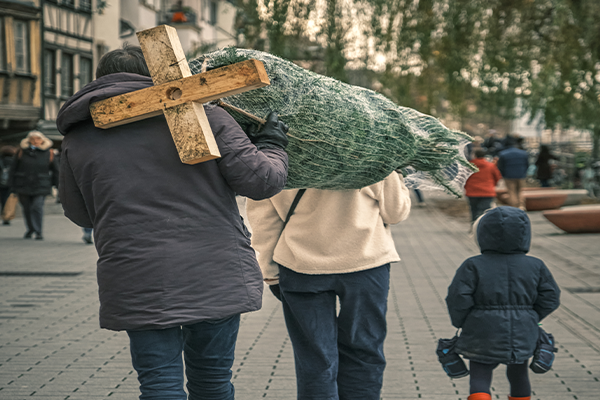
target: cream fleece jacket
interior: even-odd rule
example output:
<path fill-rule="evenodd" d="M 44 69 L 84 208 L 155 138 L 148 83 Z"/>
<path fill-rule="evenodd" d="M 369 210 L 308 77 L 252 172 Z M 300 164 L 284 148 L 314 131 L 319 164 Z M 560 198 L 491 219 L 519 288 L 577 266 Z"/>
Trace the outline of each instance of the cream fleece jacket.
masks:
<path fill-rule="evenodd" d="M 408 217 L 411 204 L 409 191 L 404 184 L 402 176 L 393 171 L 385 180 L 359 190 L 334 191 L 311 189 L 306 190 L 289 222 L 282 233 L 283 223 L 298 190 L 285 190 L 269 199 L 258 201 L 248 199 L 246 209 L 252 232 L 252 245 L 258 252 L 258 260 L 267 284 L 278 284 L 278 263 L 296 272 L 306 274 L 323 274 L 348 273 L 369 269 L 400 260 L 393 241 L 389 225 L 399 223 Z"/>

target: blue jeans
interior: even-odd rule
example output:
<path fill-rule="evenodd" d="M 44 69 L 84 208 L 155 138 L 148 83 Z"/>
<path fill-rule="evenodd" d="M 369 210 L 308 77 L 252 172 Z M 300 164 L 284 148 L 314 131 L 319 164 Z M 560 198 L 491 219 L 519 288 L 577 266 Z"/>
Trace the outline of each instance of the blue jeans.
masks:
<path fill-rule="evenodd" d="M 492 203 L 494 199 L 493 197 L 468 197 L 471 213 L 471 222 L 474 222 L 490 208 Z"/>
<path fill-rule="evenodd" d="M 130 338 L 130 348 L 133 366 L 137 372 L 141 390 L 140 400 L 184 400 L 188 398 L 183 388 L 184 381 L 183 374 L 184 370 L 182 352 L 185 360 L 185 372 L 188 380 L 187 385 L 190 400 L 234 400 L 234 388 L 231 382 L 235 345 L 239 328 L 240 316 L 236 315 L 225 319 L 199 322 L 195 324 L 159 330 L 137 331 L 127 331 Z"/>
<path fill-rule="evenodd" d="M 27 230 L 27 233 L 37 233 L 38 235 L 42 235 L 42 231 L 44 208 L 45 195 L 27 195 L 19 194 L 19 200 L 21 204 Z"/>
<path fill-rule="evenodd" d="M 288 331 L 294 350 L 298 399 L 338 400 L 342 399 L 379 400 L 386 362 L 383 352 L 383 345 L 386 334 L 386 324 L 387 298 L 389 290 L 389 264 L 380 267 L 358 272 L 343 274 L 314 275 L 300 274 L 281 266 L 279 275 L 284 315 Z M 336 310 L 336 297 L 341 301 L 339 315 Z"/>

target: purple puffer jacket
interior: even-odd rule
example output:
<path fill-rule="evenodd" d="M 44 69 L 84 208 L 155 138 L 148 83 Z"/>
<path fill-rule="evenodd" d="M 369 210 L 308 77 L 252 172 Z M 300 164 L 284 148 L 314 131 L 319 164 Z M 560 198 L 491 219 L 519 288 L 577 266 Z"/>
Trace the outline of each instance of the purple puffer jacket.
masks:
<path fill-rule="evenodd" d="M 247 230 L 239 214 L 235 194 L 257 199 L 269 198 L 282 190 L 287 179 L 287 154 L 282 150 L 266 149 L 259 152 L 235 121 L 220 107 L 204 107 L 222 156 L 218 159 L 194 165 L 181 164 L 164 116 L 160 116 L 104 130 L 94 127 L 89 110 L 90 103 L 113 96 L 151 86 L 151 78 L 133 74 L 121 73 L 104 76 L 90 83 L 68 100 L 59 112 L 57 125 L 64 138 L 61 157 L 60 194 L 65 215 L 79 226 L 93 228 L 98 257 L 97 268 L 100 302 L 100 326 L 112 330 L 137 330 L 160 329 L 257 310 L 261 307 L 263 282 Z"/>

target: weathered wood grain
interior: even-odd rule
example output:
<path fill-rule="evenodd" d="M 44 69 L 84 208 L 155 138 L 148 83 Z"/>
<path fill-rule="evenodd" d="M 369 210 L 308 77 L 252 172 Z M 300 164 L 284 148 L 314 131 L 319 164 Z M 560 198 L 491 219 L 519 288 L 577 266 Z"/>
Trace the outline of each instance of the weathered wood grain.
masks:
<path fill-rule="evenodd" d="M 188 65 L 186 57 L 179 40 L 176 29 L 167 25 L 162 25 L 157 27 L 138 32 L 136 33 L 148 67 L 154 83 L 156 85 L 191 76 L 192 75 Z"/>
<path fill-rule="evenodd" d="M 203 103 L 269 85 L 270 82 L 263 64 L 257 60 L 249 60 L 231 65 L 145 89 L 117 96 L 94 103 L 90 107 L 95 126 L 105 129 L 158 115 L 166 109 L 191 101 Z"/>
<path fill-rule="evenodd" d="M 106 129 L 162 114 L 164 114 L 182 162 L 188 164 L 194 164 L 220 157 L 220 153 L 201 103 L 206 102 L 268 85 L 270 82 L 263 64 L 257 60 L 250 60 L 192 76 L 175 29 L 165 25 L 136 33 L 155 86 L 145 89 L 117 96 L 94 103 L 90 107 L 95 126 Z"/>

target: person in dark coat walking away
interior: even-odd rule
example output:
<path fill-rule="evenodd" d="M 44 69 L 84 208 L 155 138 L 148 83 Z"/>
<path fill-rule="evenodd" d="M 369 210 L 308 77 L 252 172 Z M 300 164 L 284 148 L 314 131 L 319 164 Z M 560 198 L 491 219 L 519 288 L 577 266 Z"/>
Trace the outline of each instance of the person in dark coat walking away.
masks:
<path fill-rule="evenodd" d="M 482 145 L 484 149 L 486 149 L 488 155 L 493 158 L 497 157 L 498 153 L 503 149 L 503 139 L 499 138 L 496 130 L 490 128 L 488 135 L 485 139 Z"/>
<path fill-rule="evenodd" d="M 539 154 L 535 163 L 536 167 L 536 178 L 539 180 L 541 187 L 551 187 L 549 182 L 552 178 L 552 168 L 550 164 L 550 160 L 558 160 L 558 158 L 551 153 L 549 147 L 546 145 L 541 145 L 540 148 Z"/>
<path fill-rule="evenodd" d="M 507 148 L 499 153 L 497 166 L 504 179 L 508 193 L 508 202 L 510 206 L 517 207 L 525 211 L 525 203 L 524 199 L 521 195 L 521 191 L 525 184 L 525 180 L 529 164 L 527 151 L 522 149 L 518 148 L 518 139 L 509 135 L 506 140 Z"/>
<path fill-rule="evenodd" d="M 486 210 L 490 208 L 496 195 L 495 188 L 497 184 L 502 178 L 500 172 L 494 163 L 485 160 L 486 152 L 482 149 L 477 149 L 471 162 L 477 167 L 479 171 L 471 175 L 467 180 L 465 184 L 465 194 L 468 199 L 472 217 L 471 222 L 474 223 Z"/>
<path fill-rule="evenodd" d="M 58 167 L 51 147 L 53 142 L 40 132 L 35 130 L 28 133 L 27 137 L 22 140 L 16 156 L 13 161 L 10 183 L 11 191 L 17 194 L 21 205 L 27 230 L 23 238 L 30 239 L 35 234 L 37 240 L 43 240 L 43 235 L 42 231 L 45 197 L 51 193 L 52 187 L 58 185 Z"/>
<path fill-rule="evenodd" d="M 94 127 L 89 109 L 91 103 L 113 96 L 153 86 L 141 48 L 127 45 L 104 55 L 97 66 L 96 78 L 67 101 L 58 114 L 57 125 L 64 138 L 62 147 L 60 193 L 65 215 L 80 227 L 94 229 L 94 241 L 99 256 L 97 267 L 100 303 L 100 327 L 117 331 L 126 331 L 129 337 L 132 362 L 140 383 L 141 399 L 188 399 L 184 387 L 184 363 L 189 399 L 234 399 L 231 371 L 241 314 L 261 309 L 263 278 L 250 239 L 236 203 L 236 194 L 259 200 L 273 196 L 283 189 L 287 179 L 286 126 L 273 111 L 268 117 L 265 125 L 250 139 L 230 115 L 220 107 L 205 105 L 205 111 L 220 152 L 220 158 L 193 165 L 181 163 L 164 115 L 104 130 Z"/>
<path fill-rule="evenodd" d="M 476 241 L 482 254 L 466 259 L 457 271 L 448 290 L 446 301 L 452 325 L 462 330 L 456 345 L 456 351 L 470 361 L 470 395 L 467 400 L 491 400 L 490 389 L 493 371 L 500 364 L 507 364 L 507 375 L 510 385 L 510 400 L 529 400 L 531 392 L 527 366 L 528 360 L 534 353 L 539 333 L 538 323 L 559 307 L 560 291 L 552 275 L 542 260 L 526 255 L 530 248 L 531 236 L 531 226 L 527 214 L 520 209 L 502 206 L 489 210 L 474 225 Z"/>

